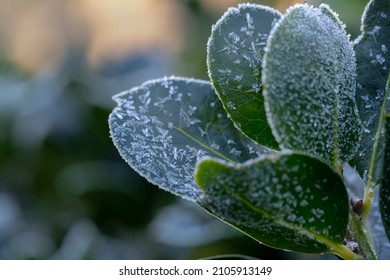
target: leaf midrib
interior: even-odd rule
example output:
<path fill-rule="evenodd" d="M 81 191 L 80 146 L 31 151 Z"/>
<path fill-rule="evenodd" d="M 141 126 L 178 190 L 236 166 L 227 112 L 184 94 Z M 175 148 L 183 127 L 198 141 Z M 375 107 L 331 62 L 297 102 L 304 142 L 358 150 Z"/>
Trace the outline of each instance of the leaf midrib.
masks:
<path fill-rule="evenodd" d="M 305 235 L 309 238 L 314 237 L 318 241 L 323 244 L 331 251 L 331 248 L 337 248 L 343 245 L 336 243 L 325 236 L 320 235 L 303 227 L 297 227 L 293 224 L 280 218 L 275 216 L 264 209 L 255 206 L 250 202 L 232 189 L 225 185 L 224 186 L 232 196 L 243 203 L 252 210 L 261 214 L 274 221 L 282 226 L 286 227 L 296 232 L 300 232 L 300 233 Z"/>
<path fill-rule="evenodd" d="M 172 127 L 187 137 L 194 142 L 212 153 L 221 158 L 229 162 L 234 163 L 239 163 L 229 158 L 215 149 L 211 147 L 200 141 L 196 138 L 184 130 L 174 125 Z"/>
<path fill-rule="evenodd" d="M 340 126 L 339 121 L 340 123 L 339 116 L 339 98 L 338 94 L 335 94 L 334 107 L 335 105 L 334 114 L 334 126 L 333 145 L 334 148 L 333 153 L 333 164 L 332 164 L 335 170 L 337 171 L 339 170 L 338 165 L 339 157 L 339 153 L 341 153 L 339 137 L 340 137 Z"/>

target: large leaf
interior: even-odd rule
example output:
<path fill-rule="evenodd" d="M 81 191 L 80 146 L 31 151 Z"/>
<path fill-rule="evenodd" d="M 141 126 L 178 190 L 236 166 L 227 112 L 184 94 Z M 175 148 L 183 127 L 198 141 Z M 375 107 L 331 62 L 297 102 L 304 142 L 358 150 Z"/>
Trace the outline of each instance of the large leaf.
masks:
<path fill-rule="evenodd" d="M 354 53 L 343 25 L 327 5 L 321 5 L 318 9 L 306 4 L 291 7 L 271 32 L 268 42 L 263 67 L 264 95 L 268 119 L 275 137 L 280 144 L 282 148 L 304 151 L 319 157 L 334 166 L 348 161 L 356 151 L 360 137 L 360 123 L 354 98 L 355 88 L 355 62 Z"/>
<path fill-rule="evenodd" d="M 210 78 L 226 110 L 237 127 L 245 134 L 257 142 L 263 145 L 274 149 L 278 149 L 278 145 L 273 136 L 267 121 L 265 111 L 263 97 L 261 93 L 262 88 L 261 75 L 264 50 L 270 30 L 281 17 L 280 13 L 272 8 L 259 5 L 249 4 L 242 4 L 235 8 L 230 8 L 213 27 L 211 36 L 208 43 L 208 55 L 207 60 Z"/>
<path fill-rule="evenodd" d="M 204 192 L 204 197 L 199 203 L 211 213 L 257 240 L 269 246 L 282 249 L 305 252 L 316 253 L 327 252 L 342 244 L 347 227 L 349 208 L 346 189 L 340 176 L 327 164 L 308 155 L 284 152 L 241 164 L 233 164 L 220 160 L 207 158 L 200 161 L 196 169 L 195 177 L 197 183 Z"/>
<path fill-rule="evenodd" d="M 237 130 L 227 116 L 210 83 L 198 80 L 179 78 L 164 78 L 145 83 L 141 86 L 114 96 L 117 106 L 110 115 L 109 120 L 111 137 L 120 154 L 133 168 L 150 181 L 164 189 L 190 200 L 197 200 L 201 193 L 194 181 L 193 174 L 196 161 L 202 156 L 210 155 L 234 162 L 242 162 L 258 156 L 266 151 Z"/>
<path fill-rule="evenodd" d="M 373 186 L 379 183 L 381 176 L 382 168 L 384 119 L 386 107 L 389 111 L 388 97 L 388 92 L 385 92 L 386 83 L 389 79 L 390 59 L 389 53 L 390 49 L 390 1 L 386 0 L 369 1 L 362 18 L 362 33 L 355 42 L 354 48 L 356 53 L 357 65 L 357 79 L 356 102 L 358 106 L 360 117 L 362 121 L 363 129 L 361 144 L 358 152 L 353 162 L 362 177 L 367 183 L 369 176 Z"/>
<path fill-rule="evenodd" d="M 388 237 L 390 240 L 390 115 L 386 115 L 386 134 L 385 141 L 386 145 L 384 157 L 384 162 L 383 177 L 382 186 L 380 187 L 379 198 L 380 199 L 379 204 L 380 211 L 384 227 L 386 231 Z"/>

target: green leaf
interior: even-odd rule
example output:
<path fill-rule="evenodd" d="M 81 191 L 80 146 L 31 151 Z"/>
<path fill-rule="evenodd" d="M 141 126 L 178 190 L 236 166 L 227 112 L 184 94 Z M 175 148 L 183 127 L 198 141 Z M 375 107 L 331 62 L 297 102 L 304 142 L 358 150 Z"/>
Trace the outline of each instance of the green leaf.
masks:
<path fill-rule="evenodd" d="M 389 111 L 390 104 L 388 104 L 389 94 L 385 92 L 386 82 L 390 79 L 389 75 L 390 63 L 390 1 L 386 0 L 376 0 L 368 3 L 362 18 L 362 33 L 355 42 L 354 48 L 356 53 L 357 65 L 357 80 L 356 101 L 363 127 L 362 140 L 357 154 L 352 163 L 366 182 L 370 179 L 372 185 L 377 185 L 381 178 L 382 169 L 383 143 L 383 134 L 385 111 Z"/>
<path fill-rule="evenodd" d="M 234 162 L 242 162 L 267 152 L 266 149 L 256 144 L 237 130 L 226 114 L 215 92 L 208 82 L 191 79 L 177 78 L 165 78 L 147 82 L 140 86 L 114 96 L 117 105 L 109 117 L 110 132 L 113 141 L 123 158 L 137 171 L 151 182 L 166 190 L 190 200 L 197 200 L 202 193 L 194 182 L 193 174 L 196 161 L 202 156 L 210 155 Z"/>
<path fill-rule="evenodd" d="M 296 5 L 288 10 L 272 31 L 269 38 L 263 65 L 263 74 L 264 94 L 268 120 L 276 139 L 284 149 L 289 149 L 307 152 L 318 157 L 335 166 L 341 163 L 346 163 L 356 152 L 360 138 L 360 122 L 354 98 L 355 90 L 355 59 L 353 50 L 343 25 L 327 5 L 321 5 L 318 9 L 306 4 Z"/>
<path fill-rule="evenodd" d="M 272 247 L 289 250 L 312 253 L 328 252 L 342 244 L 346 230 L 348 219 L 349 207 L 346 189 L 341 178 L 329 165 L 308 155 L 285 152 L 254 160 L 241 164 L 232 164 L 221 160 L 208 158 L 204 159 L 199 162 L 195 171 L 195 178 L 197 183 L 204 192 L 204 198 L 198 202 L 208 211 L 227 223 L 237 228 L 258 241 Z"/>
<path fill-rule="evenodd" d="M 263 97 L 261 93 L 262 87 L 261 77 L 264 49 L 269 34 L 276 21 L 280 19 L 281 15 L 278 11 L 271 8 L 259 5 L 249 4 L 242 4 L 235 8 L 230 8 L 213 27 L 211 36 L 208 43 L 208 55 L 207 60 L 210 78 L 226 110 L 238 129 L 258 143 L 273 149 L 278 149 L 278 145 L 273 136 L 267 121 L 265 111 Z"/>
<path fill-rule="evenodd" d="M 382 219 L 388 238 L 390 239 L 390 115 L 386 115 L 386 135 L 385 139 L 386 145 L 384 157 L 384 161 L 383 178 L 382 185 L 379 190 L 379 207 Z"/>

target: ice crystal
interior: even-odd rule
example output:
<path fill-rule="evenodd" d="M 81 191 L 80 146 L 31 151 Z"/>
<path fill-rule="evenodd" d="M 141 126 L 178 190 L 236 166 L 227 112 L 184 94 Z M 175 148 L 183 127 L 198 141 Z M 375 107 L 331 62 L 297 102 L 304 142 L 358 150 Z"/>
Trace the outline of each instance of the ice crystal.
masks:
<path fill-rule="evenodd" d="M 261 93 L 261 75 L 263 55 L 269 32 L 281 15 L 278 11 L 261 5 L 242 4 L 235 8 L 230 8 L 213 27 L 211 36 L 208 42 L 208 59 L 209 75 L 228 113 L 239 129 L 245 134 L 257 142 L 261 144 L 275 149 L 277 146 L 266 121 L 263 100 Z"/>
<path fill-rule="evenodd" d="M 211 86 L 208 82 L 191 79 L 177 78 L 164 78 L 148 82 L 138 87 L 114 96 L 117 106 L 113 111 L 109 118 L 111 136 L 122 157 L 136 170 L 150 181 L 171 192 L 191 200 L 197 200 L 201 194 L 193 179 L 194 166 L 197 160 L 204 155 L 211 155 L 237 162 L 241 162 L 259 156 L 267 150 L 257 145 L 234 128 L 233 123 L 227 118 L 221 103 Z"/>
<path fill-rule="evenodd" d="M 200 203 L 207 209 L 224 220 L 236 226 L 258 240 L 272 246 L 280 248 L 287 240 L 289 244 L 286 249 L 294 249 L 300 251 L 326 251 L 322 244 L 316 241 L 314 236 L 322 236 L 332 240 L 336 243 L 341 243 L 344 236 L 344 228 L 348 221 L 348 203 L 347 194 L 340 177 L 326 164 L 305 155 L 286 153 L 279 154 L 265 157 L 261 159 L 251 160 L 242 164 L 233 164 L 207 157 L 202 159 L 198 165 L 195 174 L 196 180 L 205 193 Z M 328 185 L 327 180 L 333 181 Z"/>
<path fill-rule="evenodd" d="M 339 21 L 327 5 L 322 5 L 318 8 L 300 4 L 290 8 L 278 23 L 271 33 L 268 42 L 266 55 L 263 64 L 263 76 L 265 101 L 268 119 L 275 137 L 283 148 L 305 151 L 315 155 L 332 164 L 339 161 L 344 163 L 351 159 L 358 146 L 360 131 L 360 123 L 354 98 L 355 88 L 355 56 L 348 37 Z"/>

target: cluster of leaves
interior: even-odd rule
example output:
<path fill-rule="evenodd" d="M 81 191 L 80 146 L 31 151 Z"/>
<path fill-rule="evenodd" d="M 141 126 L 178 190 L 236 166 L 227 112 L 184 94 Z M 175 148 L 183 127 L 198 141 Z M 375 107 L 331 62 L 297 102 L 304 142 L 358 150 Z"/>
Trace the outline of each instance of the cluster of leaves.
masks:
<path fill-rule="evenodd" d="M 363 15 L 361 36 L 352 43 L 344 25 L 327 5 L 323 4 L 317 8 L 306 4 L 299 4 L 289 8 L 284 15 L 271 8 L 252 4 L 243 4 L 229 9 L 213 27 L 209 41 L 207 61 L 211 82 L 173 77 L 150 81 L 113 97 L 117 104 L 109 119 L 112 140 L 124 159 L 136 170 L 153 183 L 166 190 L 197 203 L 210 213 L 262 243 L 275 248 L 310 253 L 330 252 L 347 259 L 384 257 L 390 234 L 390 214 L 388 206 L 390 199 L 390 111 L 389 96 L 390 2 L 386 0 L 370 0 Z M 379 203 L 381 218 L 370 223 L 369 214 L 379 210 L 373 210 L 375 190 L 380 188 Z M 382 231 L 380 240 L 373 240 L 381 234 L 366 235 L 371 231 Z M 363 197 L 359 197 L 359 188 L 364 189 Z"/>

